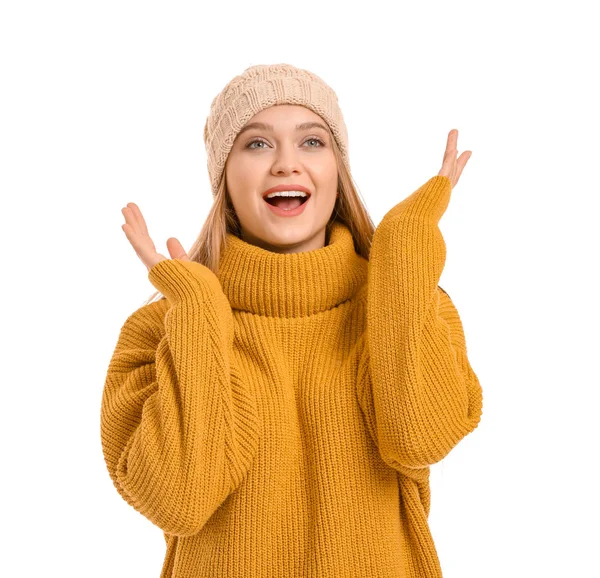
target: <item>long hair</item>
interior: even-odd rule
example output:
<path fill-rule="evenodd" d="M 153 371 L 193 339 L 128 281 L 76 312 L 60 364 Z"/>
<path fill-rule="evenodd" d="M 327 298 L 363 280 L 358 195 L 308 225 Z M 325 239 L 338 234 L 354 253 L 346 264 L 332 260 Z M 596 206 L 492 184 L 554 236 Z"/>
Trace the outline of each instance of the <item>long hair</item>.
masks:
<path fill-rule="evenodd" d="M 368 261 L 375 227 L 366 208 L 333 136 L 330 131 L 330 140 L 337 163 L 338 171 L 338 196 L 330 219 L 326 227 L 326 245 L 328 242 L 331 226 L 334 221 L 342 222 L 349 228 L 354 240 L 355 251 Z M 241 227 L 226 187 L 225 170 L 224 168 L 213 204 L 199 235 L 188 252 L 190 260 L 198 262 L 209 268 L 217 276 L 221 251 L 228 232 L 241 236 Z M 146 305 L 163 297 L 157 290 L 145 301 Z"/>

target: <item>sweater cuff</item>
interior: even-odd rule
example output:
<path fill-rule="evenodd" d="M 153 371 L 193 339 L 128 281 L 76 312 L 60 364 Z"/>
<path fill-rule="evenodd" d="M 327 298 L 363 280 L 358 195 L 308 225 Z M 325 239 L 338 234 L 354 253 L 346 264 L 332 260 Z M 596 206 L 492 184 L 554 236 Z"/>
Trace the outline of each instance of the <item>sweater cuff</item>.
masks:
<path fill-rule="evenodd" d="M 383 219 L 388 219 L 402 217 L 410 217 L 427 221 L 437 224 L 448 206 L 452 189 L 452 183 L 449 177 L 437 175 L 433 177 L 406 198 L 397 204 L 390 210 L 385 215 Z"/>
<path fill-rule="evenodd" d="M 212 299 L 217 292 L 222 292 L 220 283 L 217 277 L 209 268 L 198 262 L 167 258 L 155 264 L 148 272 L 148 280 L 172 302 L 193 300 L 206 301 Z"/>

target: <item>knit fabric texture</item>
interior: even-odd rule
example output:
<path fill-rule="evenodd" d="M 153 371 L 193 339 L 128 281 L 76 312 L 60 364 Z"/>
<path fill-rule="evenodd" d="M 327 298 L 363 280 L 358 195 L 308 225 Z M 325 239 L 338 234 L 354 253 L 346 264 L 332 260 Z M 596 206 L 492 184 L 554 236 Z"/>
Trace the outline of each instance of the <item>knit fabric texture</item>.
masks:
<path fill-rule="evenodd" d="M 213 196 L 217 193 L 219 184 L 230 150 L 241 128 L 256 114 L 262 110 L 275 105 L 288 104 L 305 106 L 320 116 L 328 124 L 337 143 L 344 161 L 350 171 L 347 127 L 344 121 L 335 91 L 320 77 L 314 73 L 285 63 L 251 66 L 232 79 L 213 100 L 204 128 L 204 141 L 206 149 L 208 173 Z"/>
<path fill-rule="evenodd" d="M 355 252 L 352 234 L 342 222 L 334 222 L 328 244 L 316 250 L 290 254 L 269 252 L 229 233 L 217 277 L 201 263 L 166 258 L 149 269 L 149 280 L 165 297 L 135 310 L 123 324 L 107 372 L 101 406 L 101 438 L 104 457 L 111 479 L 124 500 L 164 532 L 166 551 L 161 578 L 269 577 L 350 578 L 441 578 L 442 571 L 428 522 L 430 507 L 429 467 L 443 459 L 481 420 L 483 390 L 470 364 L 461 319 L 450 297 L 438 284 L 447 252 L 438 224 L 451 194 L 451 180 L 437 175 L 387 212 L 375 232 L 368 262 Z"/>

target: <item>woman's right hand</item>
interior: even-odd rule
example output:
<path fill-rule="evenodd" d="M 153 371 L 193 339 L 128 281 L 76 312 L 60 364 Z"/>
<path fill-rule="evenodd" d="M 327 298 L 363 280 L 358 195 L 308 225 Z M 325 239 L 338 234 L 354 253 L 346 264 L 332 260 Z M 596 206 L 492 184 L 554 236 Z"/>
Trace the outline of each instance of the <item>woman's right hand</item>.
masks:
<path fill-rule="evenodd" d="M 167 258 L 165 256 L 157 252 L 154 244 L 148 233 L 145 221 L 139 208 L 135 203 L 131 202 L 121 210 L 126 221 L 126 223 L 122 225 L 122 229 L 133 247 L 136 253 L 149 271 L 154 265 Z M 177 238 L 172 237 L 167 240 L 167 248 L 172 259 L 178 259 L 186 261 L 190 261 L 189 257 Z"/>

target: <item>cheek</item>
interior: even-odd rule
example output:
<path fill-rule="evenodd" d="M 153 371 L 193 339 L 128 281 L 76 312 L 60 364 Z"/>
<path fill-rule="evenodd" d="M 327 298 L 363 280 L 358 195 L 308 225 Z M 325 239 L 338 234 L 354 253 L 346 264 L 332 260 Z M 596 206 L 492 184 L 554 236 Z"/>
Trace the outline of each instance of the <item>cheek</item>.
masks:
<path fill-rule="evenodd" d="M 259 189 L 264 178 L 258 163 L 250 161 L 241 156 L 239 157 L 230 157 L 226 170 L 226 183 L 231 199 L 235 206 L 240 208 L 251 205 L 256 194 Z"/>
<path fill-rule="evenodd" d="M 238 188 L 242 188 L 247 192 L 254 194 L 261 191 L 263 186 L 269 179 L 270 164 L 265 154 L 265 159 L 255 158 L 251 158 L 249 154 L 234 165 L 231 175 L 232 182 L 237 184 Z"/>
<path fill-rule="evenodd" d="M 337 165 L 334 160 L 321 163 L 317 166 L 313 166 L 313 179 L 316 186 L 323 191 L 331 191 L 334 196 L 337 191 L 338 175 Z"/>

